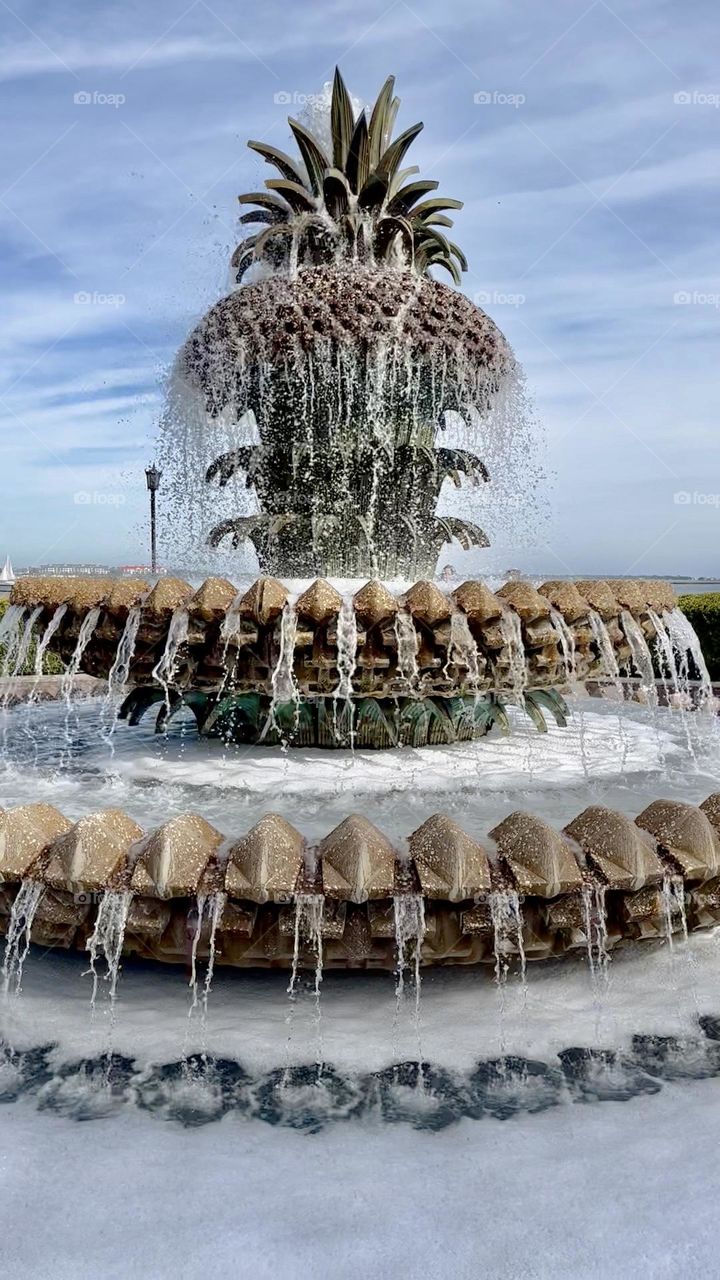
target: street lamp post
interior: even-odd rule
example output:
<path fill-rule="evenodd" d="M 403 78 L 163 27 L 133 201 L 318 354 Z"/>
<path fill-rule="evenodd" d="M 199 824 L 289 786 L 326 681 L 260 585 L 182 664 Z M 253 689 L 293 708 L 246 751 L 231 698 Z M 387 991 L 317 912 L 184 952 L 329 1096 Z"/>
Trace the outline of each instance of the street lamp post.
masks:
<path fill-rule="evenodd" d="M 151 568 L 154 575 L 157 571 L 156 513 L 156 493 L 159 488 L 162 472 L 153 464 L 145 469 L 147 488 L 150 494 L 151 551 Z"/>

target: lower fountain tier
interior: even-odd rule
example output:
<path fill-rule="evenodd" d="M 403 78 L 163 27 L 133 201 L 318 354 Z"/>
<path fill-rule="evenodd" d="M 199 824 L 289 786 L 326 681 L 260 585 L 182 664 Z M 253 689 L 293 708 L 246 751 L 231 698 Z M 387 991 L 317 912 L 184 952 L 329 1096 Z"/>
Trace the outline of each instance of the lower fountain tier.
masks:
<path fill-rule="evenodd" d="M 361 745 L 386 747 L 403 740 L 419 745 L 481 736 L 503 714 L 497 700 L 507 696 L 525 708 L 541 729 L 545 711 L 563 720 L 563 702 L 542 695 L 571 681 L 637 675 L 653 681 L 653 660 L 647 643 L 671 648 L 667 628 L 677 601 L 671 588 L 661 582 L 549 582 L 539 591 L 527 583 L 512 581 L 493 594 L 482 582 L 466 581 L 449 596 L 431 582 L 417 582 L 399 597 L 375 580 L 345 599 L 328 581 L 318 580 L 292 600 L 289 588 L 275 579 L 260 578 L 243 594 L 225 580 L 208 579 L 199 590 L 169 578 L 152 588 L 127 580 L 112 584 L 79 580 L 25 579 L 17 583 L 10 601 L 71 670 L 109 678 L 112 692 L 127 685 L 134 690 L 123 711 L 135 723 L 152 702 L 161 702 L 159 729 L 183 702 L 194 710 L 201 732 L 248 740 L 276 741 L 278 737 L 302 745 L 349 746 L 357 728 Z M 352 724 L 346 706 L 356 702 Z"/>
<path fill-rule="evenodd" d="M 395 967 L 398 939 L 409 931 L 420 942 L 422 964 L 495 964 L 499 938 L 504 952 L 539 960 L 601 945 L 603 951 L 627 940 L 664 938 L 674 930 L 711 928 L 720 922 L 720 794 L 713 794 L 699 807 L 665 799 L 652 802 L 635 820 L 601 806 L 590 806 L 559 832 L 531 814 L 514 812 L 490 832 L 492 854 L 446 815 L 436 814 L 409 836 L 404 855 L 364 817 L 352 814 L 312 849 L 297 830 L 278 815 L 266 815 L 242 838 L 225 837 L 198 815 L 182 815 L 147 834 L 120 810 L 104 810 L 72 824 L 54 807 L 40 803 L 0 812 L 0 928 L 16 939 L 25 926 L 39 945 L 86 949 L 111 917 L 116 937 L 119 922 L 124 953 L 185 964 L 193 944 L 201 957 L 214 945 L 219 965 L 288 967 L 297 947 L 301 959 L 321 947 L 329 967 Z"/>

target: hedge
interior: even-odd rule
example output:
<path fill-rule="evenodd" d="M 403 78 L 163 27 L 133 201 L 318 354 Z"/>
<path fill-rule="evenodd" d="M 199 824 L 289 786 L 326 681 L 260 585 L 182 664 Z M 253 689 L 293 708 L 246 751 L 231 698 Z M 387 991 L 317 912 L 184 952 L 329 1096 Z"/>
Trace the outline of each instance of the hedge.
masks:
<path fill-rule="evenodd" d="M 705 593 L 703 594 L 686 594 L 679 597 L 679 605 L 697 633 L 710 675 L 712 680 L 720 680 L 720 593 Z"/>

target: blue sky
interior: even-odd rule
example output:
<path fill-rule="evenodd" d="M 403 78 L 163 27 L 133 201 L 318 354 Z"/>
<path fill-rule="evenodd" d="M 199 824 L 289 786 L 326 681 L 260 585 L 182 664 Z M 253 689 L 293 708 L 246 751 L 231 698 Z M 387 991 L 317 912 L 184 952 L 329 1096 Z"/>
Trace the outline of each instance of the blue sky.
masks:
<path fill-rule="evenodd" d="M 165 374 L 178 345 L 204 309 L 229 288 L 228 256 L 237 239 L 236 195 L 259 187 L 268 170 L 243 144 L 250 136 L 288 147 L 287 116 L 328 79 L 337 60 L 354 95 L 368 101 L 391 70 L 397 75 L 402 124 L 426 121 L 413 158 L 445 191 L 466 201 L 455 228 L 470 261 L 464 292 L 481 296 L 521 359 L 545 431 L 550 517 L 529 547 L 499 546 L 484 561 L 456 555 L 459 568 L 519 566 L 538 572 L 720 572 L 717 356 L 720 321 L 720 230 L 717 193 L 720 80 L 715 55 L 719 24 L 715 6 L 699 0 L 685 9 L 660 0 L 560 1 L 549 7 L 522 0 L 395 1 L 238 4 L 223 0 L 109 4 L 0 2 L 3 177 L 0 183 L 0 258 L 5 301 L 0 368 L 0 543 L 19 563 L 83 559 L 132 562 L 144 558 L 144 465 L 152 456 Z"/>

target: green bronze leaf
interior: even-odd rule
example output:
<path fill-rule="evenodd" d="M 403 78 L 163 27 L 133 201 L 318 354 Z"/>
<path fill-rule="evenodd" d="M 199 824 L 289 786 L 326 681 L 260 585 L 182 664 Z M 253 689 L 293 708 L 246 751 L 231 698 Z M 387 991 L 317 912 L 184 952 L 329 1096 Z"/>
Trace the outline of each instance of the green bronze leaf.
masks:
<path fill-rule="evenodd" d="M 373 109 L 368 130 L 370 149 L 370 164 L 375 169 L 384 148 L 387 123 L 390 117 L 390 109 L 393 98 L 395 82 L 394 76 L 389 76 L 382 87 L 376 99 Z"/>
<path fill-rule="evenodd" d="M 298 145 L 306 168 L 311 187 L 315 195 L 321 195 L 323 188 L 323 180 L 325 172 L 331 167 L 330 162 L 318 141 L 303 125 L 290 117 L 288 122 Z"/>
<path fill-rule="evenodd" d="M 333 85 L 331 105 L 331 132 L 333 144 L 333 166 L 339 170 L 344 171 L 354 127 L 354 116 L 351 99 L 339 70 L 336 67 Z"/>
<path fill-rule="evenodd" d="M 266 143 L 250 140 L 247 144 L 249 148 L 261 155 L 265 160 L 279 170 L 283 177 L 294 184 L 298 184 L 304 187 L 304 178 L 292 158 L 282 151 Z"/>

